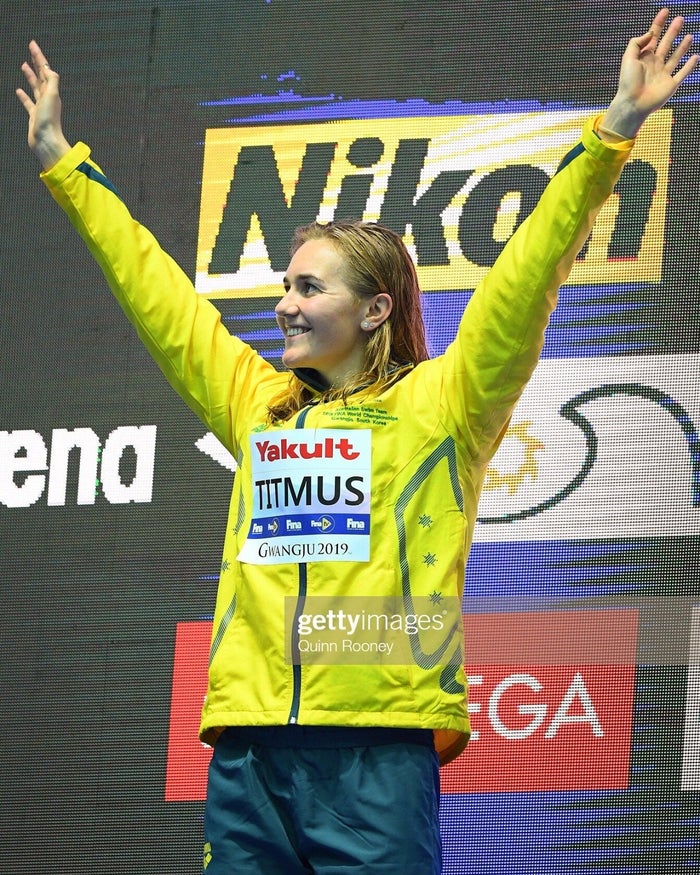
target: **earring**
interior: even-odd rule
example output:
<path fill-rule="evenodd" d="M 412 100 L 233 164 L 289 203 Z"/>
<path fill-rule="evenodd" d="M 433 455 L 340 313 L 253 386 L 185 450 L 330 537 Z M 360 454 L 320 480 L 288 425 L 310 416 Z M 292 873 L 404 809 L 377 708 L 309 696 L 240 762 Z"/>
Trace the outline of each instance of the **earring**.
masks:
<path fill-rule="evenodd" d="M 361 324 L 361 327 L 366 330 L 371 328 L 373 327 L 371 322 L 367 321 L 363 321 Z"/>

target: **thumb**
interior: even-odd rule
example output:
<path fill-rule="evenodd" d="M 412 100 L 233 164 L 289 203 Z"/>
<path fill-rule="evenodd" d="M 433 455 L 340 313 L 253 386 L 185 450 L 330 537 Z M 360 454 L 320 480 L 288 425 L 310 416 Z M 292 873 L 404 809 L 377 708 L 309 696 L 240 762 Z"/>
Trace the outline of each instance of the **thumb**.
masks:
<path fill-rule="evenodd" d="M 631 38 L 627 47 L 627 52 L 633 52 L 636 57 L 646 48 L 650 47 L 656 38 L 655 33 L 651 27 L 644 35 Z"/>

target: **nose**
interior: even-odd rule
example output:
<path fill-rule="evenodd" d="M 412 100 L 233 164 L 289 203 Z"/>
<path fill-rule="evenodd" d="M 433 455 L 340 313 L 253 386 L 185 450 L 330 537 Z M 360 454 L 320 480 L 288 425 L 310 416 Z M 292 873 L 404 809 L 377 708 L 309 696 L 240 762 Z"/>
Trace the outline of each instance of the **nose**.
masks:
<path fill-rule="evenodd" d="M 283 317 L 300 312 L 299 311 L 298 303 L 292 290 L 290 290 L 283 295 L 275 306 L 274 311 L 277 317 Z"/>

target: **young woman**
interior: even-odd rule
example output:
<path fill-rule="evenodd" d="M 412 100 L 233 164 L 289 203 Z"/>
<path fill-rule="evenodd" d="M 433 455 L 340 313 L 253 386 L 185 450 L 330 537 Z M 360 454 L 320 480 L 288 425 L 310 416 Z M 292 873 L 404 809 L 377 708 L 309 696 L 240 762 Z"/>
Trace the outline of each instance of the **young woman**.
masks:
<path fill-rule="evenodd" d="M 129 213 L 82 143 L 71 146 L 62 134 L 58 76 L 34 41 L 23 69 L 31 94 L 16 92 L 29 116 L 29 145 L 42 164 L 44 181 L 89 247 L 121 305 L 171 384 L 238 460 L 213 626 L 208 691 L 202 714 L 201 739 L 215 746 L 208 785 L 204 865 L 208 873 L 335 873 L 347 870 L 424 875 L 440 872 L 438 764 L 458 756 L 469 736 L 459 605 L 482 479 L 541 351 L 543 335 L 556 295 L 629 155 L 639 128 L 649 114 L 663 105 L 698 63 L 681 20 L 663 9 L 644 36 L 631 40 L 623 56 L 618 91 L 606 113 L 585 125 L 580 143 L 565 158 L 534 212 L 523 222 L 469 302 L 453 343 L 441 357 L 427 360 L 415 267 L 399 236 L 379 226 L 360 222 L 313 224 L 297 231 L 276 315 L 285 343 L 283 362 L 290 372 L 282 375 L 222 326 L 216 307 L 195 293 L 188 278 Z M 308 652 L 308 633 L 333 629 L 345 637 L 378 601 L 397 618 L 406 648 L 401 658 L 388 658 L 389 641 L 376 639 L 372 659 L 357 660 L 339 649 L 323 660 Z M 420 612 L 421 604 L 457 604 L 456 614 Z"/>

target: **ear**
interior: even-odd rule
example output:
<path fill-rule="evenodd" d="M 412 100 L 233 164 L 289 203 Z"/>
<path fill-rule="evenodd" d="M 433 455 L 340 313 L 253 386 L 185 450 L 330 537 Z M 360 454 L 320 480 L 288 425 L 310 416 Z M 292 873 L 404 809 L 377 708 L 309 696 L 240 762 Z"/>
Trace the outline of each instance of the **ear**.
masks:
<path fill-rule="evenodd" d="M 393 307 L 393 301 L 390 295 L 383 293 L 379 293 L 371 298 L 363 312 L 363 316 L 361 326 L 364 330 L 370 332 L 376 330 L 391 314 Z"/>

